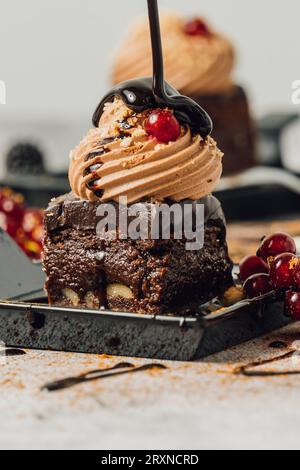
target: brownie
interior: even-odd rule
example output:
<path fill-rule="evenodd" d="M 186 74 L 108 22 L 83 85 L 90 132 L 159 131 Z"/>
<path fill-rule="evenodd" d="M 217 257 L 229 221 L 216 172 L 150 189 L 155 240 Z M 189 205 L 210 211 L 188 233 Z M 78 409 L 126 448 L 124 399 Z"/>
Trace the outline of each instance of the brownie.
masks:
<path fill-rule="evenodd" d="M 72 193 L 52 201 L 45 213 L 45 223 L 44 268 L 47 275 L 46 287 L 51 305 L 84 307 L 98 309 L 102 307 L 117 311 L 155 314 L 170 313 L 196 307 L 222 293 L 232 285 L 232 263 L 228 255 L 225 222 L 220 203 L 211 195 L 198 202 L 205 204 L 205 246 L 199 251 L 186 251 L 186 239 L 152 240 L 124 240 L 119 236 L 115 239 L 103 238 L 98 236 L 95 229 L 98 219 L 97 210 L 102 203 L 85 201 L 75 197 Z M 145 214 L 150 214 L 152 204 L 144 201 Z"/>
<path fill-rule="evenodd" d="M 247 97 L 242 87 L 236 86 L 231 91 L 218 95 L 213 95 L 193 96 L 192 98 L 196 101 L 206 110 L 213 120 L 214 128 L 212 135 L 217 142 L 224 155 L 223 162 L 223 176 L 235 174 L 255 166 L 257 162 L 256 149 L 256 135 L 254 123 L 251 116 Z"/>

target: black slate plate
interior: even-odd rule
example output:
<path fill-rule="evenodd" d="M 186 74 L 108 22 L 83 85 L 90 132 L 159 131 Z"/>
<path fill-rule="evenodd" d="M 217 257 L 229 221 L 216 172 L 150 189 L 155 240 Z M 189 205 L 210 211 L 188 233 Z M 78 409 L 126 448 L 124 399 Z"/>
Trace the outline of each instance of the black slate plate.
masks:
<path fill-rule="evenodd" d="M 188 317 L 160 316 L 156 317 L 144 315 L 64 308 L 54 308 L 44 304 L 32 304 L 24 302 L 0 302 L 0 340 L 11 347 L 84 353 L 103 354 L 167 360 L 188 361 L 196 360 L 265 334 L 288 324 L 290 320 L 284 314 L 283 302 L 272 294 L 253 301 L 245 301 L 207 316 Z"/>
<path fill-rule="evenodd" d="M 252 301 L 246 300 L 224 310 L 216 303 L 210 305 L 209 312 L 215 312 L 207 314 L 207 306 L 203 307 L 195 317 L 165 316 L 154 316 L 67 308 L 56 308 L 48 306 L 43 292 L 44 276 L 40 265 L 32 264 L 6 233 L 0 230 L 0 299 L 10 299 L 0 301 L 0 339 L 6 346 L 37 349 L 113 355 L 184 361 L 199 359 L 272 331 L 289 323 L 289 319 L 284 314 L 284 303 L 273 294 Z"/>

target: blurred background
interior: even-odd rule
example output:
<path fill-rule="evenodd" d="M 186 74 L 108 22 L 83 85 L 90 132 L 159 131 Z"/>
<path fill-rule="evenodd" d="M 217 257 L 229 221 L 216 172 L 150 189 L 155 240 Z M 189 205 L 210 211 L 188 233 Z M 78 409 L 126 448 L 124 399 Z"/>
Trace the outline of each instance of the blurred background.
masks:
<path fill-rule="evenodd" d="M 91 123 L 91 115 L 99 100 L 108 87 L 110 67 L 115 49 L 122 39 L 133 17 L 146 14 L 146 0 L 128 0 L 124 2 L 117 0 L 25 0 L 0 0 L 1 10 L 0 47 L 1 67 L 0 79 L 6 81 L 7 93 L 7 106 L 0 106 L 0 123 L 2 129 L 8 123 L 19 132 L 28 127 L 40 127 L 42 146 L 52 154 L 47 164 L 55 169 L 67 166 L 69 146 L 75 144 Z M 160 0 L 160 8 L 176 10 L 186 16 L 202 15 L 210 21 L 216 29 L 228 35 L 232 40 L 238 52 L 238 65 L 235 71 L 236 80 L 246 86 L 251 100 L 251 106 L 256 116 L 260 117 L 271 111 L 297 111 L 291 102 L 291 83 L 299 78 L 299 28 L 300 4 L 292 0 L 277 3 L 271 0 L 244 2 L 237 0 Z M 56 143 L 52 138 L 60 127 L 64 135 L 57 134 Z M 54 130 L 47 139 L 47 126 Z"/>
<path fill-rule="evenodd" d="M 112 55 L 133 18 L 146 13 L 146 0 L 128 0 L 124 2 L 117 0 L 25 0 L 1 0 L 1 22 L 0 37 L 1 59 L 1 79 L 6 81 L 8 90 L 8 104 L 6 109 L 1 108 L 1 117 L 8 112 L 31 114 L 38 113 L 42 116 L 61 117 L 77 116 L 89 119 L 91 113 L 107 86 Z M 300 4 L 292 0 L 277 3 L 271 0 L 244 2 L 234 0 L 160 0 L 161 8 L 176 10 L 186 16 L 203 15 L 219 30 L 230 37 L 238 50 L 239 60 L 235 75 L 238 81 L 248 85 L 252 96 L 252 104 L 255 112 L 260 114 L 270 110 L 291 108 L 291 82 L 299 78 L 299 28 Z"/>
<path fill-rule="evenodd" d="M 0 45 L 0 79 L 6 83 L 6 105 L 0 105 L 0 176 L 3 183 L 23 191 L 30 204 L 44 206 L 49 196 L 66 190 L 66 173 L 70 149 L 76 145 L 91 125 L 92 114 L 100 99 L 110 85 L 110 72 L 114 55 L 133 19 L 146 14 L 146 0 L 109 1 L 99 0 L 0 0 L 1 12 Z M 188 19 L 199 15 L 207 19 L 214 28 L 230 38 L 237 52 L 238 61 L 234 73 L 234 81 L 246 90 L 257 134 L 257 166 L 242 176 L 227 175 L 218 191 L 229 219 L 237 220 L 270 216 L 281 217 L 285 214 L 295 212 L 299 206 L 300 140 L 299 106 L 292 104 L 292 82 L 300 80 L 299 61 L 300 34 L 299 29 L 300 3 L 290 0 L 283 2 L 254 0 L 247 2 L 235 0 L 160 0 L 160 9 L 175 11 Z M 19 178 L 6 169 L 7 154 L 15 144 L 28 142 L 38 147 L 43 154 L 47 178 Z M 45 193 L 33 196 L 31 191 L 42 185 Z M 267 190 L 267 195 L 264 203 L 257 202 Z M 244 211 L 252 200 L 252 209 Z M 257 212 L 258 206 L 263 206 L 263 211 Z"/>

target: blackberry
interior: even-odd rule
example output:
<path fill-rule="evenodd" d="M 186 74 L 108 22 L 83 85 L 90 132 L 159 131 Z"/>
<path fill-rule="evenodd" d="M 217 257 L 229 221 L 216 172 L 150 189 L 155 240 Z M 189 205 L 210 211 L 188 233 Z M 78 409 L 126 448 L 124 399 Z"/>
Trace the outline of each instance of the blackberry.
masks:
<path fill-rule="evenodd" d="M 6 160 L 6 166 L 8 173 L 12 174 L 27 175 L 37 175 L 45 173 L 45 169 L 43 155 L 39 148 L 29 143 L 19 143 L 13 146 L 12 146 L 7 155 Z"/>

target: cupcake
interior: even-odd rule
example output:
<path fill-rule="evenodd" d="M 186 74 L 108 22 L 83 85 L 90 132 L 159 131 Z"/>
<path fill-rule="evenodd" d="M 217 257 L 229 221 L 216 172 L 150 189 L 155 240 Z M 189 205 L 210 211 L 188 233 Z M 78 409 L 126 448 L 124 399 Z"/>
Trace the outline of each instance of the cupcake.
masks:
<path fill-rule="evenodd" d="M 232 76 L 235 63 L 235 52 L 230 40 L 216 32 L 200 18 L 187 22 L 174 14 L 162 15 L 161 24 L 166 80 L 181 93 L 192 98 L 204 108 L 212 118 L 214 123 L 213 135 L 225 155 L 223 161 L 223 174 L 228 175 L 237 173 L 255 165 L 256 161 L 254 124 L 251 118 L 247 96 L 242 87 L 234 84 Z M 149 76 L 152 72 L 151 47 L 148 22 L 146 20 L 138 23 L 131 30 L 128 36 L 123 42 L 114 62 L 112 76 L 113 83 L 118 83 L 132 78 Z"/>

